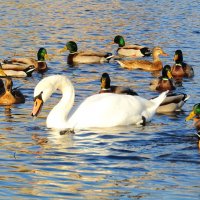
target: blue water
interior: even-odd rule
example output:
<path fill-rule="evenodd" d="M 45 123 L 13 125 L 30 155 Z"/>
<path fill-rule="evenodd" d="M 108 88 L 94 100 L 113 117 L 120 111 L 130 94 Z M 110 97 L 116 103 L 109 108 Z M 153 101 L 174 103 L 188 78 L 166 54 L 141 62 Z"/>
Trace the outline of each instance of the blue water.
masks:
<path fill-rule="evenodd" d="M 20 86 L 20 90 L 26 97 L 26 103 L 9 107 L 0 106 L 0 181 L 0 193 L 1 199 L 153 199 L 189 199 L 200 199 L 200 154 L 197 144 L 197 139 L 192 122 L 185 122 L 185 118 L 192 108 L 193 104 L 199 102 L 200 98 L 199 90 L 200 72 L 199 68 L 200 46 L 200 36 L 199 21 L 200 9 L 199 2 L 194 0 L 170 1 L 143 1 L 137 0 L 131 1 L 105 1 L 101 0 L 87 1 L 54 1 L 50 0 L 40 1 L 9 0 L 0 2 L 1 29 L 0 30 L 1 40 L 0 59 L 18 56 L 35 57 L 38 48 L 42 46 L 47 48 L 49 54 L 56 55 L 48 64 L 50 69 L 43 76 L 34 72 L 31 78 L 14 79 L 14 86 Z M 54 94 L 50 100 L 45 104 L 40 116 L 35 120 L 30 116 L 33 104 L 33 90 L 37 83 L 44 77 L 54 74 L 63 74 L 69 77 L 75 86 L 76 91 L 75 108 L 84 98 L 99 91 L 99 80 L 102 72 L 108 72 L 112 79 L 112 84 L 130 86 L 142 96 L 148 98 L 158 94 L 149 90 L 149 83 L 155 77 L 150 73 L 137 70 L 131 71 L 121 69 L 115 61 L 100 65 L 81 65 L 70 69 L 66 62 L 67 53 L 58 56 L 57 51 L 64 46 L 67 41 L 75 40 L 78 44 L 80 50 L 95 50 L 115 53 L 117 46 L 109 44 L 117 34 L 123 35 L 128 43 L 132 44 L 137 43 L 152 47 L 160 45 L 169 56 L 161 58 L 164 64 L 173 64 L 173 57 L 175 50 L 180 49 L 184 52 L 184 60 L 194 67 L 195 74 L 194 78 L 184 80 L 183 87 L 179 87 L 177 91 L 191 94 L 190 98 L 184 106 L 183 111 L 167 115 L 155 115 L 151 123 L 144 127 L 129 126 L 106 129 L 95 131 L 84 131 L 70 135 L 59 135 L 46 128 L 45 120 L 48 113 L 60 98 L 60 94 Z"/>

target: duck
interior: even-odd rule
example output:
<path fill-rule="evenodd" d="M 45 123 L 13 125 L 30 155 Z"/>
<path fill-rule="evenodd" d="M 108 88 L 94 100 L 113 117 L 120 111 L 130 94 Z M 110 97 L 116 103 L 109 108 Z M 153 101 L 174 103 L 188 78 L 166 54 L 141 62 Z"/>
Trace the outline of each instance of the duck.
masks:
<path fill-rule="evenodd" d="M 151 81 L 150 85 L 150 89 L 155 90 L 161 92 L 168 90 L 171 91 L 176 89 L 176 88 L 173 83 L 172 78 L 173 78 L 172 76 L 171 69 L 170 65 L 165 65 L 162 70 L 162 74 L 159 78 L 152 81 Z"/>
<path fill-rule="evenodd" d="M 86 98 L 78 107 L 75 111 L 69 114 L 70 111 L 74 103 L 75 95 L 75 90 L 73 85 L 71 81 L 66 76 L 62 75 L 52 75 L 42 79 L 36 86 L 34 90 L 34 103 L 32 113 L 31 115 L 37 117 L 42 108 L 43 105 L 47 100 L 57 89 L 61 91 L 62 97 L 55 107 L 51 110 L 47 117 L 46 124 L 47 128 L 55 129 L 62 131 L 67 129 L 76 130 L 81 130 L 91 128 L 98 128 L 120 126 L 125 126 L 133 124 L 144 125 L 153 118 L 157 108 L 160 104 L 166 97 L 168 91 L 161 93 L 157 98 L 150 100 L 137 96 L 122 94 L 105 93 L 103 94 L 95 94 Z"/>
<path fill-rule="evenodd" d="M 30 66 L 34 66 L 36 72 L 40 72 L 41 73 L 46 72 L 48 68 L 47 66 L 46 59 L 49 59 L 49 57 L 45 48 L 39 48 L 38 52 L 37 53 L 37 60 L 33 58 L 24 58 L 26 57 L 18 58 L 13 58 L 9 60 L 4 60 L 2 64 L 2 69 L 5 70 L 11 70 L 22 71 L 26 69 L 26 68 Z"/>
<path fill-rule="evenodd" d="M 27 77 L 31 77 L 33 72 L 35 69 L 35 67 L 33 65 L 29 66 L 23 70 L 22 71 L 10 70 L 4 70 L 2 69 L 2 65 L 0 62 L 0 76 L 4 77 L 8 76 L 11 77 L 22 78 Z"/>
<path fill-rule="evenodd" d="M 156 113 L 170 113 L 174 112 L 181 111 L 181 110 L 183 106 L 190 97 L 190 95 L 183 93 L 168 93 L 166 98 L 164 100 L 160 105 L 156 111 Z"/>
<path fill-rule="evenodd" d="M 125 45 L 125 41 L 123 37 L 124 36 L 118 35 L 114 37 L 114 43 L 118 44 L 117 54 L 121 56 L 130 57 L 138 57 L 151 56 L 152 52 L 150 48 L 140 45 L 136 44 L 127 46 Z"/>
<path fill-rule="evenodd" d="M 191 112 L 189 114 L 185 119 L 187 121 L 191 120 L 192 118 L 194 122 L 193 124 L 197 132 L 196 134 L 198 137 L 198 146 L 200 150 L 200 103 L 198 103 L 194 105 Z"/>
<path fill-rule="evenodd" d="M 68 41 L 70 42 L 67 42 L 65 47 L 59 51 L 61 52 L 61 53 L 67 50 L 69 50 L 69 54 L 67 59 L 67 63 L 70 65 L 83 64 L 93 64 L 100 63 L 109 62 L 109 60 L 115 56 L 111 54 L 113 53 L 107 53 L 89 52 L 78 52 L 78 48 L 77 44 L 73 41 Z"/>
<path fill-rule="evenodd" d="M 189 95 L 183 93 L 168 93 L 166 97 L 162 103 L 159 106 L 156 111 L 156 113 L 169 113 L 177 111 L 180 111 L 182 107 L 185 103 L 190 97 Z M 101 91 L 100 89 L 99 93 L 111 93 L 124 94 L 136 96 L 134 95 L 139 95 L 129 87 L 115 86 L 110 86 L 111 81 L 108 73 L 103 73 L 101 77 Z M 152 97 L 155 98 L 157 97 Z M 170 92 L 170 90 L 168 91 Z"/>
<path fill-rule="evenodd" d="M 162 48 L 157 46 L 158 47 L 154 47 L 152 53 L 153 61 L 143 60 L 116 60 L 120 65 L 122 68 L 131 69 L 139 69 L 147 71 L 158 71 L 162 70 L 163 66 L 162 62 L 159 57 L 160 55 L 167 56 L 168 56 L 168 54 L 164 52 Z"/>
<path fill-rule="evenodd" d="M 194 105 L 191 112 L 189 114 L 186 118 L 185 120 L 188 121 L 192 119 L 194 120 L 194 125 L 198 132 L 200 133 L 200 103 L 198 103 Z"/>
<path fill-rule="evenodd" d="M 5 80 L 5 88 L 2 84 L 2 79 L 0 79 L 1 81 L 0 99 L 0 105 L 9 105 L 16 104 L 25 103 L 25 98 L 23 94 L 16 88 L 13 89 L 13 82 L 11 78 L 10 77 L 6 77 Z"/>
<path fill-rule="evenodd" d="M 111 85 L 111 81 L 110 77 L 108 73 L 103 73 L 100 80 L 101 84 L 101 91 L 100 89 L 99 93 L 112 93 L 123 94 L 134 95 L 138 96 L 138 94 L 130 88 L 129 87 L 117 86 Z"/>
<path fill-rule="evenodd" d="M 176 50 L 174 55 L 174 59 L 175 63 L 172 67 L 172 76 L 176 79 L 182 79 L 184 77 L 188 78 L 192 78 L 194 75 L 194 71 L 192 67 L 183 61 L 183 54 L 181 50 Z"/>

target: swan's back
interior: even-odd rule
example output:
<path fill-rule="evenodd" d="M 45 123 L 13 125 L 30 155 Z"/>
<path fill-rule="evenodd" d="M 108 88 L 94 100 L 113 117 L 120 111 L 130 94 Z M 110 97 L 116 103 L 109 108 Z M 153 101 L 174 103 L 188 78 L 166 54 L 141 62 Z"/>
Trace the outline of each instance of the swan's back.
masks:
<path fill-rule="evenodd" d="M 155 113 L 157 107 L 156 103 L 145 99 L 138 96 L 135 96 L 120 94 L 104 93 L 106 94 L 97 94 L 86 98 L 69 119 L 67 123 L 69 127 L 74 128 L 78 128 L 78 129 L 82 128 L 91 127 L 111 127 L 115 126 L 124 125 L 134 124 L 142 122 L 142 116 L 144 116 L 148 122 Z"/>

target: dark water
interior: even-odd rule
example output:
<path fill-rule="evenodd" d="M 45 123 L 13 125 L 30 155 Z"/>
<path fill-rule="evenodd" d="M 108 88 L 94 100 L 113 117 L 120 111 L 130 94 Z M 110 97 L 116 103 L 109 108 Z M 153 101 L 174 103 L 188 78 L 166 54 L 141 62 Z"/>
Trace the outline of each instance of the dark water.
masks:
<path fill-rule="evenodd" d="M 69 77 L 74 84 L 76 91 L 75 106 L 86 97 L 97 92 L 99 88 L 99 80 L 102 72 L 108 72 L 113 80 L 113 84 L 130 86 L 142 96 L 148 98 L 157 94 L 149 90 L 149 83 L 153 77 L 151 73 L 139 71 L 129 71 L 120 68 L 116 62 L 100 65 L 80 65 L 75 68 L 69 68 L 66 63 L 66 54 L 55 56 L 48 64 L 50 69 L 44 76 L 34 73 L 32 78 L 14 79 L 15 86 L 21 86 L 21 90 L 26 96 L 26 103 L 9 107 L 0 107 L 0 136 L 1 140 L 0 159 L 0 194 L 2 199 L 157 199 L 200 199 L 200 155 L 192 122 L 185 122 L 184 120 L 194 104 L 200 101 L 199 84 L 200 79 L 199 60 L 200 34 L 199 23 L 200 7 L 198 1 L 163 1 L 142 1 L 138 0 L 132 1 L 79 1 L 63 0 L 55 2 L 51 0 L 39 1 L 9 0 L 0 2 L 1 28 L 1 40 L 0 59 L 16 56 L 23 56 L 34 57 L 39 47 L 46 47 L 49 54 L 55 54 L 68 40 L 76 40 L 80 49 L 89 49 L 115 52 L 117 47 L 109 44 L 117 34 L 123 35 L 128 43 L 139 43 L 151 47 L 159 45 L 170 55 L 162 58 L 164 64 L 172 64 L 174 51 L 182 48 L 185 60 L 195 68 L 195 78 L 188 80 L 184 80 L 183 86 L 176 90 L 192 95 L 181 112 L 167 115 L 156 115 L 146 127 L 138 127 L 132 126 L 81 132 L 74 135 L 65 135 L 61 136 L 46 129 L 45 119 L 50 109 L 60 99 L 60 94 L 54 94 L 44 107 L 40 117 L 34 121 L 30 115 L 33 104 L 33 91 L 36 84 L 44 77 L 53 74 L 63 74 Z"/>

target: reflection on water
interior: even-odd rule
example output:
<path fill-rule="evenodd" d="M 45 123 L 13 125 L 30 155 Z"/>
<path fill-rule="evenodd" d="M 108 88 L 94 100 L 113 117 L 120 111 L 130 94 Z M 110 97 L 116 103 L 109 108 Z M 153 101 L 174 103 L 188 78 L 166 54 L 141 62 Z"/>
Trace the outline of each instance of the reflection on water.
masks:
<path fill-rule="evenodd" d="M 54 1 L 50 0 L 40 1 L 20 1 L 0 1 L 1 27 L 1 40 L 0 59 L 16 56 L 16 57 L 27 56 L 35 58 L 39 47 L 46 47 L 49 54 L 54 55 L 48 63 L 49 70 L 43 75 L 35 73 L 30 78 L 14 79 L 15 87 L 20 86 L 20 89 L 26 97 L 26 103 L 7 107 L 0 106 L 0 144 L 1 148 L 0 161 L 0 184 L 1 188 L 0 192 L 3 199 L 37 199 L 41 198 L 54 199 L 145 199 L 199 199 L 199 162 L 198 139 L 192 124 L 183 121 L 193 105 L 200 99 L 199 90 L 200 73 L 198 69 L 199 49 L 200 44 L 199 35 L 199 22 L 198 17 L 200 12 L 198 1 L 184 1 L 179 2 L 157 1 L 123 1 L 119 0 L 105 1 Z M 66 61 L 67 53 L 58 54 L 58 49 L 62 48 L 68 40 L 76 41 L 80 50 L 90 50 L 116 52 L 117 46 L 109 44 L 117 34 L 124 35 L 127 44 L 139 43 L 151 47 L 158 45 L 164 48 L 169 57 L 160 57 L 164 64 L 173 64 L 173 56 L 176 49 L 183 49 L 185 60 L 194 67 L 195 78 L 182 80 L 182 86 L 178 86 L 177 92 L 184 92 L 192 96 L 183 107 L 183 111 L 167 115 L 157 114 L 147 126 L 143 127 L 136 126 L 116 127 L 107 129 L 80 131 L 73 134 L 61 135 L 57 132 L 47 129 L 45 121 L 47 115 L 60 98 L 60 94 L 53 94 L 46 104 L 39 118 L 34 119 L 30 116 L 33 104 L 33 91 L 35 86 L 43 77 L 53 74 L 64 74 L 72 80 L 76 90 L 75 107 L 86 97 L 99 91 L 101 73 L 106 72 L 110 74 L 113 85 L 131 86 L 139 95 L 150 98 L 158 94 L 149 90 L 149 84 L 152 79 L 157 77 L 161 74 L 145 72 L 138 70 L 133 71 L 121 69 L 115 61 L 99 65 L 80 65 L 73 68 L 68 67 Z"/>

